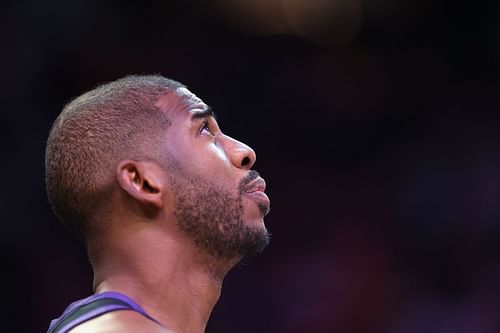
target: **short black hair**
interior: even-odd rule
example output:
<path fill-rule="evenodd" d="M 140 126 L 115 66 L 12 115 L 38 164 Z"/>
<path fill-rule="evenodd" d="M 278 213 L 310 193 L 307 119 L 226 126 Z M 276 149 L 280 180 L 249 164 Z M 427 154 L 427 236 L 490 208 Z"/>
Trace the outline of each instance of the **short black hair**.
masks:
<path fill-rule="evenodd" d="M 55 213 L 64 225 L 74 232 L 80 239 L 85 239 L 88 234 L 99 229 L 93 222 L 96 216 L 104 207 L 115 183 L 114 176 L 116 167 L 120 160 L 136 158 L 157 158 L 159 141 L 170 123 L 166 114 L 155 105 L 159 98 L 169 92 L 185 86 L 178 82 L 158 75 L 131 75 L 109 83 L 104 84 L 76 98 L 66 105 L 53 124 L 47 142 L 45 159 L 47 192 L 49 201 Z"/>

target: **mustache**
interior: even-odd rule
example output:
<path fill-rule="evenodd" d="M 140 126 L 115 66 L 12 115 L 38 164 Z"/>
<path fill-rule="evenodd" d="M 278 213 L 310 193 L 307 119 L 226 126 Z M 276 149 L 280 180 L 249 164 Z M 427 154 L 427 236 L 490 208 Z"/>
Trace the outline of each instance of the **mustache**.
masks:
<path fill-rule="evenodd" d="M 252 181 L 260 176 L 260 175 L 257 171 L 253 170 L 250 170 L 248 174 L 242 179 L 241 180 L 238 187 L 240 192 L 243 192 L 246 185 L 247 185 Z"/>

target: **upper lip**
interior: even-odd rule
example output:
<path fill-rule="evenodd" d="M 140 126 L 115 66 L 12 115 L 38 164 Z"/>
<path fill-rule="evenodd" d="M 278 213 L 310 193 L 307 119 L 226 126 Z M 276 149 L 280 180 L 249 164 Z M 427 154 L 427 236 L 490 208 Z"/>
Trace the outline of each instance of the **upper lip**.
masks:
<path fill-rule="evenodd" d="M 243 190 L 247 193 L 258 192 L 256 191 L 264 192 L 266 188 L 266 183 L 264 179 L 260 177 L 258 177 L 246 185 Z"/>

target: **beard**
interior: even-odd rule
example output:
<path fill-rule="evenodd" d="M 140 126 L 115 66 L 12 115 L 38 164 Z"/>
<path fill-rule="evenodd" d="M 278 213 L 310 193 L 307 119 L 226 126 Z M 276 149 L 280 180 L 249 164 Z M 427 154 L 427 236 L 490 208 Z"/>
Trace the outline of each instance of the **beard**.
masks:
<path fill-rule="evenodd" d="M 177 218 L 180 229 L 194 242 L 197 247 L 216 259 L 227 260 L 250 256 L 260 252 L 269 244 L 270 236 L 265 226 L 252 226 L 247 224 L 243 217 L 244 210 L 241 191 L 235 194 L 223 189 L 208 181 L 197 176 L 187 175 L 180 172 L 178 167 L 173 170 L 170 170 L 172 188 L 174 203 L 174 213 Z M 240 189 L 246 183 L 258 176 L 257 171 L 250 171 L 249 175 L 240 182 Z M 258 206 L 264 216 L 268 212 L 269 208 Z"/>

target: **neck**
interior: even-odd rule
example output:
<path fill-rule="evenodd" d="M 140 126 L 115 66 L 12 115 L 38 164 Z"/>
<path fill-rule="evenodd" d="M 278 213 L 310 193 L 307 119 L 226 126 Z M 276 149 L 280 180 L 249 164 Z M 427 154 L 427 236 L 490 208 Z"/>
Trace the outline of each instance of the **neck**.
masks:
<path fill-rule="evenodd" d="M 99 240 L 99 245 L 89 244 L 89 254 L 92 260 L 94 268 L 94 288 L 96 293 L 107 291 L 116 291 L 126 294 L 137 302 L 153 317 L 169 329 L 181 333 L 192 333 L 203 332 L 213 308 L 220 297 L 223 278 L 228 271 L 238 260 L 221 263 L 203 255 L 184 238 L 175 237 L 152 226 L 148 225 L 132 230 L 123 231 L 105 240 Z"/>

